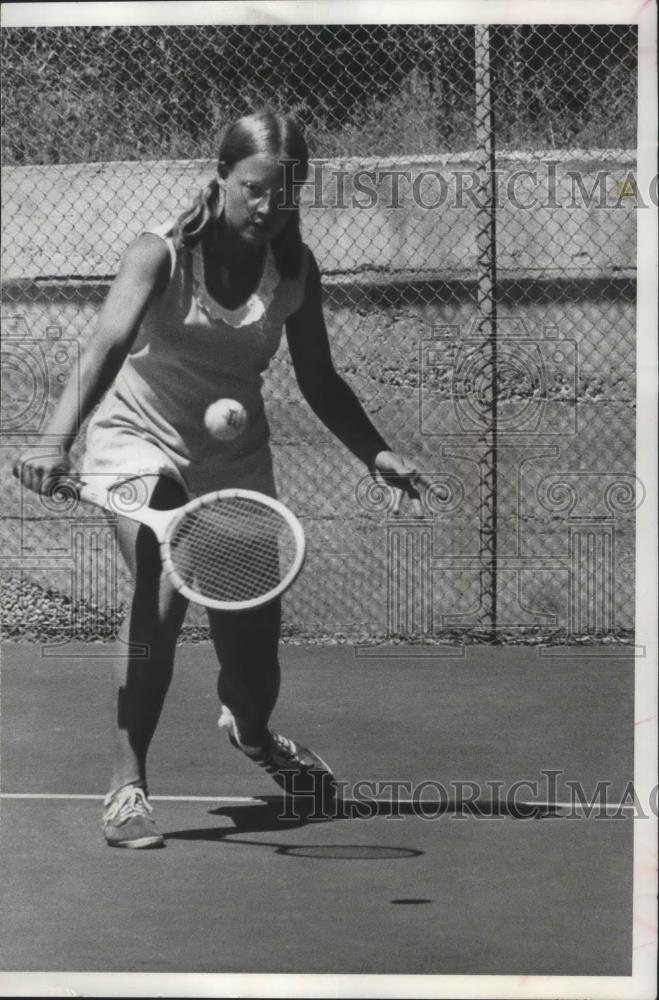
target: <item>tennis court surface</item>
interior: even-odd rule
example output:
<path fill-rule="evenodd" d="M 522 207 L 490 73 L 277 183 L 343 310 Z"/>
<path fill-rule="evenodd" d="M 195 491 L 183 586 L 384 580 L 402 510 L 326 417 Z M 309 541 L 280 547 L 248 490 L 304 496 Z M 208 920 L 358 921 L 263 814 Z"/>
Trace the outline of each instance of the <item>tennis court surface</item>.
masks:
<path fill-rule="evenodd" d="M 100 831 L 101 798 L 106 789 L 111 645 L 71 645 L 62 657 L 44 657 L 37 646 L 6 644 L 2 669 L 2 837 L 3 932 L 0 936 L 0 969 L 13 971 L 343 973 L 629 976 L 632 956 L 632 822 L 563 809 L 517 810 L 510 803 L 569 802 L 571 782 L 579 782 L 589 799 L 598 782 L 610 782 L 608 797 L 616 803 L 633 777 L 633 655 L 613 647 L 584 650 L 472 647 L 425 656 L 410 648 L 282 647 L 283 685 L 274 727 L 306 742 L 329 761 L 344 784 L 345 804 L 327 822 L 288 817 L 273 780 L 229 747 L 216 726 L 215 659 L 208 644 L 180 646 L 176 675 L 150 755 L 150 791 L 158 823 L 168 839 L 164 851 L 132 851 L 107 849 Z"/>

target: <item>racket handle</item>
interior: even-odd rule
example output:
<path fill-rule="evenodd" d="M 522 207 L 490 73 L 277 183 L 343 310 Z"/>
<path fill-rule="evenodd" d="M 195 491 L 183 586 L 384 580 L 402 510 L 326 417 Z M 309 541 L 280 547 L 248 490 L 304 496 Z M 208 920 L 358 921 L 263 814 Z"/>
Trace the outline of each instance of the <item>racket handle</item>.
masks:
<path fill-rule="evenodd" d="M 107 491 L 97 484 L 93 484 L 84 479 L 77 473 L 70 471 L 63 475 L 52 479 L 45 484 L 47 493 L 53 498 L 62 500 L 71 499 L 81 500 L 107 510 L 113 510 Z"/>
<path fill-rule="evenodd" d="M 148 495 L 141 497 L 136 489 L 130 496 L 130 486 L 126 485 L 124 493 L 120 484 L 114 494 L 99 483 L 91 482 L 77 474 L 69 475 L 60 483 L 54 485 L 53 492 L 60 490 L 67 496 L 74 492 L 77 498 L 109 512 L 148 526 L 153 530 L 160 540 L 172 517 L 172 511 L 159 511 L 148 508 Z"/>

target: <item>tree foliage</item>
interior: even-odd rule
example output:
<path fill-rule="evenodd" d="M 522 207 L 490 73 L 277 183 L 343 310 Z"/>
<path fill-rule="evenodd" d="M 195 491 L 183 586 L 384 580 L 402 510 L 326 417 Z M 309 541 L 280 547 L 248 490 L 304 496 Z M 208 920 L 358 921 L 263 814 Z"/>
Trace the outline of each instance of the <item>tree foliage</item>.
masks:
<path fill-rule="evenodd" d="M 392 25 L 321 25 L 311 26 L 74 27 L 70 28 L 4 29 L 1 35 L 3 74 L 2 119 L 4 162 L 17 164 L 142 159 L 213 157 L 221 129 L 237 116 L 264 105 L 294 111 L 307 127 L 313 155 L 388 155 L 456 151 L 473 146 L 474 51 L 472 26 Z M 634 145 L 636 36 L 634 26 L 570 25 L 542 26 L 522 25 L 495 28 L 492 43 L 493 95 L 499 145 L 523 147 L 588 144 L 597 146 Z"/>

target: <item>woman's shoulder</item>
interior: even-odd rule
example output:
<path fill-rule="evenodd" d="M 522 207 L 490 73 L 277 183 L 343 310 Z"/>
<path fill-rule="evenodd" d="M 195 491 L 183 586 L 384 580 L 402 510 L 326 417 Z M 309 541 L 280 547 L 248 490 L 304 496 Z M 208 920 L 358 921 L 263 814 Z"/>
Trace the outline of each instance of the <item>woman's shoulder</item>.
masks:
<path fill-rule="evenodd" d="M 315 259 L 312 250 L 306 242 L 302 241 L 301 244 L 301 258 L 302 266 L 308 266 L 309 261 L 313 261 L 315 264 Z"/>
<path fill-rule="evenodd" d="M 305 243 L 301 242 L 295 247 L 283 247 L 275 250 L 272 246 L 268 253 L 266 271 L 270 270 L 272 274 L 276 276 L 276 281 L 282 292 L 297 288 L 305 288 L 311 262 L 313 258 L 312 252 Z"/>
<path fill-rule="evenodd" d="M 124 272 L 130 271 L 132 275 L 146 279 L 165 280 L 171 275 L 171 253 L 165 241 L 159 238 L 153 233 L 143 232 L 128 246 L 122 258 L 120 270 Z"/>
<path fill-rule="evenodd" d="M 281 299 L 285 303 L 287 318 L 296 313 L 305 303 L 311 306 L 321 301 L 320 282 L 318 267 L 313 253 L 306 243 L 302 243 L 296 271 L 287 279 L 281 280 Z"/>
<path fill-rule="evenodd" d="M 174 221 L 169 221 L 163 224 L 148 226 L 143 230 L 138 239 L 146 249 L 150 246 L 151 250 L 145 249 L 145 251 L 160 255 L 161 259 L 168 259 L 170 267 L 169 276 L 173 276 L 177 261 L 177 248 L 174 239 Z"/>

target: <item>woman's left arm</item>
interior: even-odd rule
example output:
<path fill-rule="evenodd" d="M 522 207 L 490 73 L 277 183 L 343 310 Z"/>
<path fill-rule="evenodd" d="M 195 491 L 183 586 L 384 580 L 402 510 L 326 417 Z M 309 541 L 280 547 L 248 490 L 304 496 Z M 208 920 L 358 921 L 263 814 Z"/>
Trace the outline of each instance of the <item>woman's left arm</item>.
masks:
<path fill-rule="evenodd" d="M 309 251 L 309 265 L 304 300 L 298 311 L 286 321 L 286 333 L 294 369 L 301 392 L 317 416 L 340 441 L 373 472 L 379 472 L 389 478 L 406 480 L 398 485 L 409 487 L 418 474 L 414 465 L 392 451 L 387 443 L 371 422 L 353 391 L 334 368 L 323 312 L 320 275 L 313 255 Z"/>

